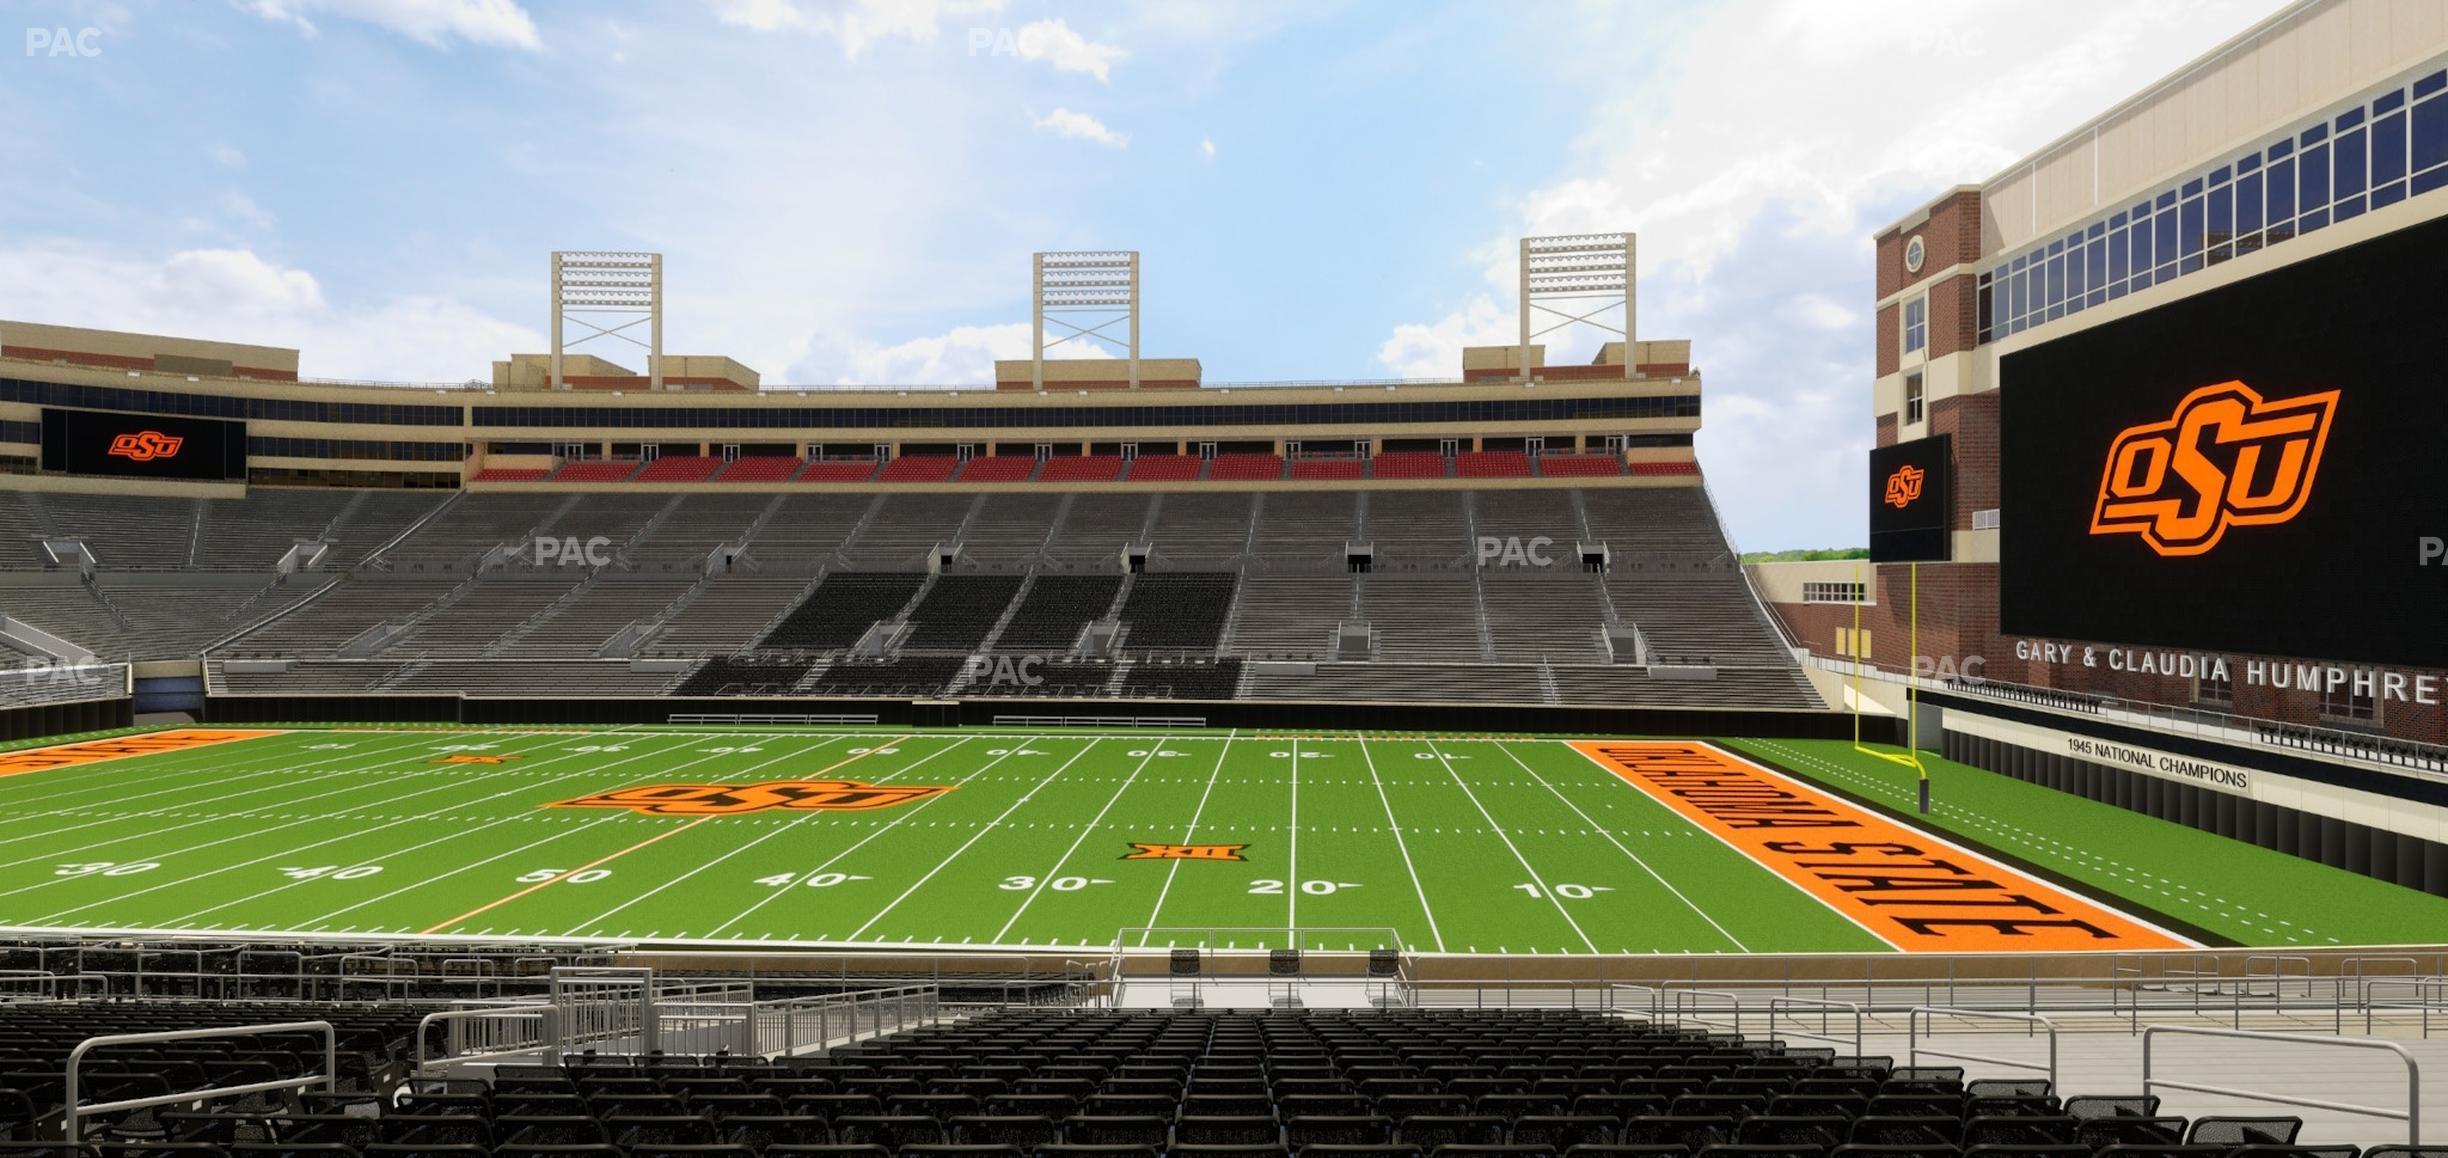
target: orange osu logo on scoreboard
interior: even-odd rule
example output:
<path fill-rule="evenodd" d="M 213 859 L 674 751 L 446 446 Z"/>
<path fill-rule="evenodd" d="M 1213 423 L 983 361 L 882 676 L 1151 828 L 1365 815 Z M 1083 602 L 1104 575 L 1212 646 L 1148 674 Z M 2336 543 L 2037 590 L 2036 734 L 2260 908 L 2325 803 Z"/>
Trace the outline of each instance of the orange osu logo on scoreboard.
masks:
<path fill-rule="evenodd" d="M 2231 526 L 2282 524 L 2296 517 L 2309 499 L 2339 400 L 2337 389 L 2269 401 L 2239 380 L 2196 389 L 2179 403 L 2171 419 L 2127 428 L 2111 443 L 2091 523 L 2091 535 L 2138 534 L 2155 553 L 2167 557 L 2197 556 L 2214 548 Z"/>
<path fill-rule="evenodd" d="M 1925 472 L 1920 468 L 1907 464 L 1899 467 L 1886 481 L 1884 500 L 1888 504 L 1901 510 L 1920 498 L 1924 490 Z"/>
<path fill-rule="evenodd" d="M 877 785 L 847 780 L 790 780 L 740 784 L 666 784 L 625 788 L 554 803 L 548 807 L 591 807 L 624 808 L 648 815 L 681 816 L 724 816 L 776 810 L 813 811 L 864 811 L 898 806 L 949 791 L 949 786 Z"/>
<path fill-rule="evenodd" d="M 183 437 L 164 434 L 158 431 L 146 430 L 119 434 L 113 438 L 107 454 L 143 462 L 176 457 L 183 445 Z"/>

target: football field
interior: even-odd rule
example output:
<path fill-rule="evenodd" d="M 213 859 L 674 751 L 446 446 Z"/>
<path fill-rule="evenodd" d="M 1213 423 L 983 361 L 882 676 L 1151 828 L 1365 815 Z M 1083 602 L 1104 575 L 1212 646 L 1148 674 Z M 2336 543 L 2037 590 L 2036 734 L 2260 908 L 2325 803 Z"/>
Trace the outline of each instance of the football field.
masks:
<path fill-rule="evenodd" d="M 2030 850 L 2010 835 L 1964 830 L 1989 855 L 1861 806 L 1901 770 L 1835 746 L 1748 745 L 1761 764 L 1728 745 L 1483 736 L 752 729 L 390 729 L 183 729 L 54 742 L 0 753 L 0 928 L 21 931 L 450 937 L 952 948 L 1268 947 L 1401 948 L 1418 953 L 1613 954 L 2173 947 L 2201 936 L 2255 943 L 2336 943 L 2314 923 L 2230 923 L 2035 860 L 2032 852 L 2059 839 L 2036 813 Z M 2421 895 L 2357 878 L 2417 923 L 2439 916 Z"/>

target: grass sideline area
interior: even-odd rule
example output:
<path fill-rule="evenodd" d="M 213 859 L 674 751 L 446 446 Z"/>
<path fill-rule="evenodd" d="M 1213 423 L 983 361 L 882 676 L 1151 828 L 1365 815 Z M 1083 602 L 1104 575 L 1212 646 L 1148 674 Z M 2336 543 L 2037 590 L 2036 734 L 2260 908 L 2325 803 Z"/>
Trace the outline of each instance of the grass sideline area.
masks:
<path fill-rule="evenodd" d="M 2447 899 L 1940 758 L 1923 751 L 1933 786 L 1933 812 L 1919 823 L 2081 884 L 2095 894 L 2118 897 L 2241 946 L 2302 946 L 2432 944 L 2448 926 Z M 1723 745 L 1899 814 L 1913 813 L 1916 790 L 1911 769 L 1854 751 L 1849 741 L 1727 739 Z"/>

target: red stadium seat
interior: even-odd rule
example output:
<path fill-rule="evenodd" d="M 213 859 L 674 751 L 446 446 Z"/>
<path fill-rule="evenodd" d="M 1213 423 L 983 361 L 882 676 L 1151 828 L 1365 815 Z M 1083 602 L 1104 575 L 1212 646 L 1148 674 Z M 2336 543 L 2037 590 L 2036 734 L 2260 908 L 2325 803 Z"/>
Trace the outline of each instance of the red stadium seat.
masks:
<path fill-rule="evenodd" d="M 1461 478 L 1504 478 L 1531 477 L 1531 465 L 1526 453 L 1515 451 L 1476 451 L 1456 454 L 1454 461 L 1454 473 Z"/>
<path fill-rule="evenodd" d="M 485 482 L 540 481 L 547 478 L 552 473 L 547 468 L 493 468 L 489 467 L 479 470 L 472 481 Z"/>
<path fill-rule="evenodd" d="M 1662 462 L 1634 462 L 1629 464 L 1629 473 L 1635 476 L 1683 476 L 1696 475 L 1700 473 L 1697 463 L 1690 461 L 1666 461 Z"/>
<path fill-rule="evenodd" d="M 1031 456 L 1019 455 L 971 458 L 957 476 L 959 481 L 985 483 L 1026 482 L 1036 471 L 1038 460 Z"/>
<path fill-rule="evenodd" d="M 803 460 L 789 456 L 747 456 L 736 460 L 714 477 L 713 481 L 731 483 L 759 483 L 788 481 L 795 476 L 804 464 Z"/>
<path fill-rule="evenodd" d="M 1622 460 L 1617 456 L 1606 454 L 1545 454 L 1538 458 L 1539 473 L 1549 477 L 1616 477 L 1624 473 Z"/>
<path fill-rule="evenodd" d="M 1092 456 L 1060 457 L 1049 459 L 1038 479 L 1042 482 L 1089 482 L 1116 481 L 1121 478 L 1124 461 L 1116 455 L 1096 455 Z"/>
<path fill-rule="evenodd" d="M 802 482 L 860 482 L 872 480 L 878 473 L 877 461 L 871 459 L 829 459 L 810 461 L 796 479 Z"/>
<path fill-rule="evenodd" d="M 963 463 L 952 455 L 908 455 L 892 459 L 875 478 L 880 482 L 939 482 L 950 481 Z"/>
<path fill-rule="evenodd" d="M 1172 455 L 1140 455 L 1133 460 L 1127 478 L 1131 481 L 1188 481 L 1198 479 L 1205 463 L 1197 456 Z"/>
<path fill-rule="evenodd" d="M 635 476 L 635 482 L 701 482 L 711 480 L 725 465 L 718 456 L 681 456 L 665 455 L 654 460 Z"/>
<path fill-rule="evenodd" d="M 1290 478 L 1297 480 L 1352 480 L 1364 478 L 1366 474 L 1366 461 L 1355 458 L 1314 458 L 1294 457 L 1290 463 Z"/>
<path fill-rule="evenodd" d="M 554 482 L 616 482 L 625 481 L 638 472 L 641 463 L 625 460 L 582 460 L 567 463 L 551 476 Z"/>
<path fill-rule="evenodd" d="M 1281 456 L 1272 454 L 1234 453 L 1216 455 L 1206 476 L 1211 480 L 1274 480 L 1284 477 L 1284 461 Z"/>
<path fill-rule="evenodd" d="M 1447 460 L 1443 455 L 1433 452 L 1392 452 L 1379 455 L 1372 460 L 1372 477 L 1380 479 L 1433 479 L 1448 477 Z"/>

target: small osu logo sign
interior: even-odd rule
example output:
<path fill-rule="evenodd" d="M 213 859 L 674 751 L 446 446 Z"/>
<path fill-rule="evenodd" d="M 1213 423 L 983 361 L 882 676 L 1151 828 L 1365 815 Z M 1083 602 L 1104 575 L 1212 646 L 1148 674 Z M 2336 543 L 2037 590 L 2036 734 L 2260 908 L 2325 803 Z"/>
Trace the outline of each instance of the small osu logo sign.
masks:
<path fill-rule="evenodd" d="M 949 791 L 948 786 L 876 785 L 847 780 L 793 780 L 738 784 L 666 784 L 625 788 L 554 803 L 548 807 L 590 807 L 623 808 L 647 815 L 678 816 L 723 816 L 777 810 L 812 811 L 863 811 L 898 806 Z"/>
<path fill-rule="evenodd" d="M 178 454 L 183 444 L 183 437 L 167 435 L 157 431 L 138 431 L 115 435 L 106 454 L 141 462 L 172 458 Z"/>
<path fill-rule="evenodd" d="M 2109 448 L 2090 527 L 2090 535 L 2137 534 L 2160 557 L 2198 556 L 2214 548 L 2231 526 L 2284 524 L 2301 512 L 2310 495 L 2341 394 L 2336 389 L 2269 401 L 2239 380 L 2196 389 L 2180 402 L 2170 420 L 2133 426 L 2119 433 Z"/>
<path fill-rule="evenodd" d="M 1925 473 L 1921 468 L 1906 463 L 1892 473 L 1885 483 L 1884 502 L 1900 510 L 1906 508 L 1919 499 L 1923 492 Z"/>
<path fill-rule="evenodd" d="M 1248 846 L 1244 843 L 1234 844 L 1184 844 L 1141 842 L 1134 841 L 1129 844 L 1134 851 L 1121 858 L 1127 860 L 1184 860 L 1243 861 L 1242 851 Z"/>

